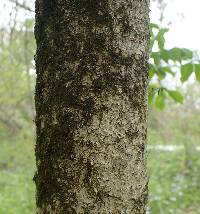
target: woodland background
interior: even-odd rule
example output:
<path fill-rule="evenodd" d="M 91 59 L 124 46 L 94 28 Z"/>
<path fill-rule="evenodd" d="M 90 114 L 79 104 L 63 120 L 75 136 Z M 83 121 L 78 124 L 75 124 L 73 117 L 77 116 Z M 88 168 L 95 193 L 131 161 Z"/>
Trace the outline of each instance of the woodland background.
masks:
<path fill-rule="evenodd" d="M 164 1 L 158 0 L 153 2 L 159 12 L 159 17 L 156 24 L 151 24 L 151 51 L 149 78 L 150 82 L 149 87 L 149 118 L 148 141 L 148 156 L 150 180 L 149 183 L 149 196 L 148 213 L 159 214 L 178 213 L 196 214 L 200 213 L 200 158 L 199 160 L 200 149 L 200 63 L 198 51 L 187 49 L 183 47 L 178 47 L 166 48 L 165 36 L 170 29 L 171 23 L 165 24 L 165 9 L 167 5 Z M 13 214 L 27 214 L 34 213 L 35 205 L 35 187 L 32 179 L 35 171 L 34 146 L 35 141 L 34 110 L 34 88 L 36 76 L 34 66 L 35 42 L 33 31 L 34 25 L 34 3 L 29 1 L 4 0 L 1 6 L 0 27 L 0 213 Z"/>

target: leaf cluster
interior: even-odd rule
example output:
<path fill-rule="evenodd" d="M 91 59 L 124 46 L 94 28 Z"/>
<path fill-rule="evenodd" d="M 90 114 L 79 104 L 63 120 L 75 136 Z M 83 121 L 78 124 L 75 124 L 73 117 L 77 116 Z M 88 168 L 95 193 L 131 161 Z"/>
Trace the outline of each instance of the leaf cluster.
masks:
<path fill-rule="evenodd" d="M 172 81 L 177 81 L 177 76 L 181 83 L 187 82 L 190 76 L 194 73 L 196 77 L 196 80 L 200 82 L 200 61 L 196 53 L 188 49 L 175 47 L 171 49 L 165 49 L 165 34 L 170 30 L 166 28 L 162 28 L 156 24 L 152 23 L 151 25 L 150 23 L 151 41 L 150 45 L 151 49 L 150 61 L 149 78 L 149 105 L 155 104 L 156 107 L 161 110 L 165 107 L 165 101 L 167 96 L 171 98 L 176 102 L 182 104 L 184 100 L 184 96 L 177 90 L 171 89 L 170 84 L 166 87 L 164 83 L 166 79 L 170 79 Z"/>

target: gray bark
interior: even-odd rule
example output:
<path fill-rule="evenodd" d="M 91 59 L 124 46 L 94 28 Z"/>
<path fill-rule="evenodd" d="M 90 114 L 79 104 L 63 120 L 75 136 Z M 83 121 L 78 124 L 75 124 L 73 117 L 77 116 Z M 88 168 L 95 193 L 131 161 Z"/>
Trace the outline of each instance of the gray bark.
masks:
<path fill-rule="evenodd" d="M 37 76 L 35 97 L 36 109 L 36 125 L 37 129 L 36 156 L 37 171 L 34 178 L 36 185 L 36 193 L 37 213 L 74 214 L 108 214 L 135 214 L 144 213 L 147 200 L 147 187 L 148 179 L 146 166 L 147 86 L 148 79 L 147 74 L 148 69 L 149 35 L 149 2 L 145 0 L 36 0 L 36 20 L 35 33 L 37 45 L 37 51 L 35 55 Z"/>

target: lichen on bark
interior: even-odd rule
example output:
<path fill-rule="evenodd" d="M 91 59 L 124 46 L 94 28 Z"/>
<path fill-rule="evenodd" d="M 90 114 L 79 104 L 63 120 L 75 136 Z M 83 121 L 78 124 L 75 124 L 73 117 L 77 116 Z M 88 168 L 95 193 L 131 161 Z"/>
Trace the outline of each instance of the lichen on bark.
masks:
<path fill-rule="evenodd" d="M 35 33 L 37 45 L 37 51 L 35 56 L 37 76 L 35 96 L 36 114 L 37 139 L 35 152 L 36 156 L 37 172 L 35 173 L 37 213 L 51 213 L 60 214 L 64 213 L 105 214 L 109 213 L 113 214 L 122 213 L 135 214 L 144 213 L 147 200 L 147 187 L 148 179 L 146 167 L 146 149 L 147 81 L 149 38 L 149 4 L 147 0 L 36 0 L 36 18 Z"/>

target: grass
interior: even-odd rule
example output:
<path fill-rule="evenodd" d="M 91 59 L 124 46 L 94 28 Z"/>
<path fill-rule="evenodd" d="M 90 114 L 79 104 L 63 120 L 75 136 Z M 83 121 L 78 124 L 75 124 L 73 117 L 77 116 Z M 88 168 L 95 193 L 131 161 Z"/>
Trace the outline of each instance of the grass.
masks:
<path fill-rule="evenodd" d="M 28 173 L 22 172 L 16 172 L 2 171 L 0 177 L 0 185 L 1 189 L 0 200 L 0 213 L 4 214 L 29 214 L 34 213 L 35 208 L 34 203 L 34 185 L 31 178 L 33 176 Z"/>
<path fill-rule="evenodd" d="M 154 151 L 152 150 L 149 154 L 149 165 L 150 175 L 149 190 L 150 194 L 149 201 L 149 205 L 150 213 L 161 214 L 184 214 L 196 214 L 200 213 L 200 194 L 199 190 L 200 184 L 200 173 L 196 173 L 196 169 L 199 165 L 199 160 L 193 161 L 193 165 L 189 169 L 186 163 L 186 156 L 183 150 L 179 151 L 171 152 L 166 152 Z"/>
<path fill-rule="evenodd" d="M 35 198 L 35 187 L 32 179 L 35 170 L 34 163 L 34 151 L 33 140 L 28 142 L 23 137 L 19 137 L 15 142 L 11 139 L 9 139 L 9 142 L 2 140 L 1 144 L 0 155 L 0 214 L 30 214 L 34 213 L 35 207 L 34 196 Z"/>

